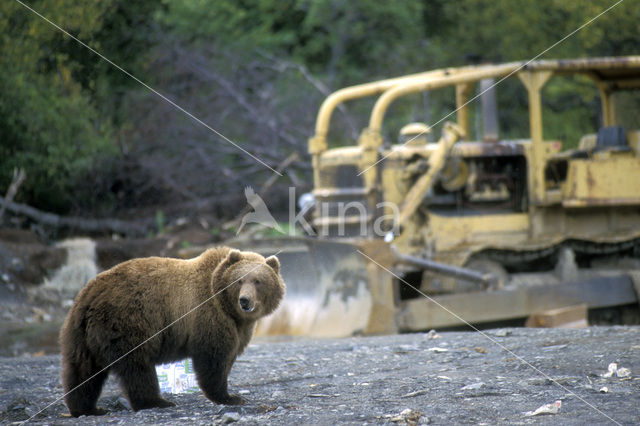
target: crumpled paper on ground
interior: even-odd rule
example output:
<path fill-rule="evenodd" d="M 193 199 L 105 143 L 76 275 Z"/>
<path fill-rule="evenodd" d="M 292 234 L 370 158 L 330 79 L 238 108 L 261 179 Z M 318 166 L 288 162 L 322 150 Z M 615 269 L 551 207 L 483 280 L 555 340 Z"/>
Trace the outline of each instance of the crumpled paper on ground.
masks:
<path fill-rule="evenodd" d="M 607 378 L 611 377 L 615 374 L 617 377 L 622 378 L 628 377 L 631 375 L 631 371 L 627 368 L 622 367 L 620 368 L 619 369 L 617 363 L 610 363 L 608 367 L 608 371 L 600 376 Z"/>
<path fill-rule="evenodd" d="M 557 414 L 562 406 L 562 401 L 556 400 L 554 403 L 546 404 L 533 411 L 526 412 L 524 415 L 528 417 L 529 416 L 534 416 L 542 414 Z"/>

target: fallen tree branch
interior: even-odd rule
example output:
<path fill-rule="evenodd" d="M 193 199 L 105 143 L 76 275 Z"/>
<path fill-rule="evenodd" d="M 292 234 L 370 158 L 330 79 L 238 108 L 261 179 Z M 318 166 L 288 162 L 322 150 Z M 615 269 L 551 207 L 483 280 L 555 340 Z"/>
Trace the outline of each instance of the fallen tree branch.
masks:
<path fill-rule="evenodd" d="M 77 217 L 67 217 L 41 211 L 30 206 L 0 199 L 0 207 L 16 214 L 24 215 L 41 224 L 55 228 L 66 228 L 89 233 L 103 233 L 107 232 L 133 236 L 145 235 L 147 230 L 146 226 L 123 221 L 116 219 L 89 219 Z"/>
<path fill-rule="evenodd" d="M 25 179 L 26 175 L 23 168 L 14 168 L 12 181 L 10 185 L 4 198 L 4 203 L 11 203 L 24 179 Z M 0 208 L 0 221 L 1 223 L 6 208 L 4 204 Z"/>

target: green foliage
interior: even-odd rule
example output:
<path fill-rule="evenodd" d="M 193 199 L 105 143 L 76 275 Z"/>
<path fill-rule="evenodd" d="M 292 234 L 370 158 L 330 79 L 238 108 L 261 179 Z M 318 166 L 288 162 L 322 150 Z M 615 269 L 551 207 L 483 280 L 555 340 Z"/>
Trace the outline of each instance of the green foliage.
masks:
<path fill-rule="evenodd" d="M 165 234 L 166 228 L 166 219 L 163 211 L 161 210 L 157 210 L 155 214 L 155 219 L 156 227 L 158 235 L 162 235 Z"/>
<path fill-rule="evenodd" d="M 0 188 L 7 188 L 14 167 L 23 167 L 28 174 L 20 193 L 22 198 L 32 202 L 35 206 L 60 211 L 67 211 L 74 185 L 101 157 L 115 154 L 115 149 L 109 137 L 110 131 L 108 123 L 101 123 L 97 118 L 97 113 L 88 100 L 72 87 L 68 90 L 52 78 L 40 75 L 13 73 L 11 67 L 6 67 L 4 73 L 0 73 L 0 90 L 3 94 L 0 101 Z"/>
<path fill-rule="evenodd" d="M 445 45 L 449 64 L 461 64 L 466 60 L 465 55 L 472 54 L 491 61 L 509 61 L 530 59 L 547 50 L 541 58 L 562 58 L 586 56 L 628 55 L 637 54 L 638 38 L 636 30 L 640 12 L 636 2 L 622 2 L 571 36 L 567 36 L 615 3 L 610 0 L 596 0 L 587 2 L 580 0 L 542 0 L 533 2 L 528 0 L 461 0 L 453 2 L 445 2 L 442 6 L 442 31 L 435 35 L 438 44 Z"/>
<path fill-rule="evenodd" d="M 526 0 L 461 0 L 442 4 L 442 31 L 434 35 L 432 41 L 443 47 L 442 58 L 447 65 L 462 65 L 471 58 L 481 61 L 496 62 L 519 61 L 531 59 L 545 52 L 539 59 L 554 59 L 597 56 L 631 55 L 638 54 L 639 37 L 636 29 L 640 14 L 640 10 L 634 2 L 623 2 L 598 18 L 592 19 L 616 2 L 606 0 L 585 2 L 580 0 L 544 0 L 533 2 Z M 554 77 L 543 90 L 543 120 L 546 139 L 563 139 L 565 149 L 576 145 L 581 135 L 594 132 L 601 124 L 599 116 L 599 104 L 593 84 Z M 501 83 L 497 90 L 503 105 L 510 105 L 509 109 L 500 111 L 503 135 L 510 137 L 524 137 L 528 131 L 528 123 L 517 117 L 526 117 L 526 92 L 512 84 Z M 574 33 L 580 27 L 589 22 L 584 28 Z"/>
<path fill-rule="evenodd" d="M 138 1 L 112 0 L 81 2 L 74 0 L 32 0 L 29 5 L 147 83 L 165 83 L 174 91 L 168 94 L 186 106 L 210 105 L 210 114 L 232 123 L 227 136 L 240 141 L 251 151 L 269 150 L 257 121 L 269 114 L 280 118 L 274 131 L 291 135 L 287 149 L 304 149 L 305 139 L 314 129 L 302 121 L 316 113 L 322 84 L 331 90 L 351 84 L 441 67 L 463 65 L 472 60 L 499 62 L 531 59 L 615 3 L 611 0 L 542 0 L 535 2 L 528 0 L 401 0 L 389 2 L 370 0 L 188 0 Z M 188 118 L 173 119 L 176 127 L 166 137 L 173 142 L 162 147 L 157 143 L 167 115 L 180 113 L 161 111 L 146 122 L 145 111 L 161 110 L 162 104 L 132 79 L 12 0 L 0 2 L 0 193 L 8 186 L 13 167 L 24 167 L 27 175 L 17 199 L 47 210 L 66 212 L 73 208 L 90 209 L 97 198 L 110 202 L 128 191 L 125 186 L 144 187 L 151 175 L 161 182 L 164 170 L 154 171 L 150 165 L 136 180 L 131 174 L 143 168 L 122 153 L 137 144 L 147 147 L 145 162 L 160 168 L 154 149 L 177 158 L 188 146 L 197 151 L 183 128 L 196 125 Z M 625 1 L 545 53 L 541 59 L 638 54 L 640 9 L 634 1 Z M 545 138 L 564 140 L 566 148 L 599 126 L 599 105 L 594 87 L 579 79 L 553 78 L 543 90 Z M 454 109 L 453 94 L 445 90 L 409 97 L 392 105 L 385 129 L 387 138 L 394 141 L 402 124 L 417 120 L 435 123 Z M 498 101 L 510 107 L 500 110 L 501 134 L 506 138 L 527 136 L 526 93 L 517 79 L 499 84 Z M 188 58 L 190 49 L 213 57 L 209 61 L 191 61 L 198 67 L 189 74 L 177 72 L 171 61 L 175 51 Z M 352 134 L 365 125 L 371 103 L 348 104 Z M 214 149 L 215 159 L 223 165 L 229 178 L 242 153 Z M 637 97 L 618 100 L 622 112 L 639 102 Z M 321 85 L 311 84 L 308 75 L 288 73 L 299 64 Z M 194 74 L 205 82 L 201 86 L 184 84 Z M 154 189 L 165 186 L 148 184 L 144 194 L 155 194 Z M 471 120 L 480 118 L 474 103 L 470 106 Z M 159 56 L 164 58 L 165 67 L 153 69 Z M 204 79 L 205 70 L 214 70 L 215 78 Z M 336 116 L 347 123 L 346 113 L 338 112 Z M 239 117 L 249 109 L 247 122 Z M 160 231 L 164 225 L 163 216 L 157 225 Z M 624 119 L 637 124 L 637 116 Z M 433 137 L 437 139 L 441 131 L 436 127 Z"/>
<path fill-rule="evenodd" d="M 15 1 L 7 1 L 0 4 L 0 51 L 4 52 L 0 59 L 0 159 L 0 190 L 8 185 L 13 167 L 18 166 L 26 169 L 27 177 L 17 198 L 39 208 L 66 213 L 78 204 L 90 204 L 77 199 L 77 187 L 87 179 L 98 178 L 91 173 L 103 162 L 118 154 L 115 139 L 119 129 L 114 124 L 123 124 L 121 107 L 124 87 L 133 84 L 132 80 L 113 68 L 91 52 Z M 30 6 L 53 22 L 118 62 L 128 62 L 135 67 L 143 56 L 134 51 L 141 46 L 140 36 L 130 39 L 131 33 L 146 33 L 128 26 L 124 32 L 125 18 L 133 15 L 130 10 L 144 11 L 150 9 L 151 2 L 142 7 L 118 0 L 79 3 L 69 0 L 42 0 L 30 2 Z"/>
<path fill-rule="evenodd" d="M 417 0 L 405 0 L 393 2 L 381 2 L 373 0 L 362 0 L 355 2 L 340 0 L 250 0 L 246 1 L 224 0 L 213 2 L 202 0 L 166 1 L 166 10 L 159 14 L 159 20 L 184 37 L 204 43 L 214 41 L 229 44 L 237 51 L 263 49 L 305 64 L 313 71 L 323 74 L 332 82 L 340 85 L 364 79 L 370 79 L 374 75 L 388 75 L 415 66 L 417 60 L 423 53 L 418 51 L 424 44 L 422 25 L 423 3 Z"/>
<path fill-rule="evenodd" d="M 298 236 L 304 234 L 304 233 L 297 229 L 295 225 L 291 226 L 288 222 L 284 222 L 278 221 L 278 224 L 282 232 L 277 229 L 269 227 L 265 227 L 261 225 L 254 224 L 250 226 L 260 228 L 253 234 L 261 237 L 280 238 L 284 238 L 292 236 Z"/>
<path fill-rule="evenodd" d="M 613 97 L 614 107 L 619 116 L 620 124 L 629 129 L 640 129 L 640 117 L 637 113 L 640 109 L 640 91 L 636 91 L 634 92 L 623 92 L 615 93 Z"/>

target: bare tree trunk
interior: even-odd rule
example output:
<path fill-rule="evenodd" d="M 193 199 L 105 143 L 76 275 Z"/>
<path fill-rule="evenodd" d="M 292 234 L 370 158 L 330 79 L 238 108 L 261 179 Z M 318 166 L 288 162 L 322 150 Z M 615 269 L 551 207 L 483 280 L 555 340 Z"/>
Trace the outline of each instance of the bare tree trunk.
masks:
<path fill-rule="evenodd" d="M 4 203 L 11 203 L 19 188 L 26 176 L 24 169 L 20 168 L 14 168 L 12 181 L 8 188 L 6 196 L 4 198 Z M 0 223 L 1 223 L 6 208 L 4 204 L 0 208 Z"/>

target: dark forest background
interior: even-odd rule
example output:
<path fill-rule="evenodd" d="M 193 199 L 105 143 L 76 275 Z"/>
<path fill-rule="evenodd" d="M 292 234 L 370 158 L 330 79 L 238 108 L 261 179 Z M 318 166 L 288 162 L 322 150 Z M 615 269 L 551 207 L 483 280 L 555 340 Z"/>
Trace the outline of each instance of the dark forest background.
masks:
<path fill-rule="evenodd" d="M 616 2 L 612 0 L 456 0 L 349 1 L 345 0 L 116 0 L 88 1 L 66 0 L 29 0 L 27 4 L 276 169 L 293 151 L 300 154 L 279 178 L 270 196 L 271 204 L 286 207 L 287 186 L 309 189 L 311 172 L 306 152 L 320 102 L 331 92 L 344 86 L 435 68 L 479 62 L 499 62 L 530 59 Z M 260 187 L 273 173 L 13 0 L 0 2 L 0 195 L 4 195 L 16 167 L 27 173 L 14 201 L 59 214 L 92 217 L 126 217 L 136 213 L 190 214 L 206 208 L 220 216 L 234 216 L 244 204 L 244 186 Z M 542 59 L 637 54 L 640 44 L 638 2 L 627 0 L 544 55 Z M 598 119 L 596 94 L 578 81 L 568 81 L 551 86 L 543 102 L 551 110 L 548 134 L 572 143 L 583 130 L 584 123 Z M 399 122 L 436 120 L 453 108 L 453 97 L 412 97 L 393 108 Z M 354 138 L 366 122 L 369 104 L 356 103 L 336 112 L 336 140 Z M 501 97 L 510 97 L 513 106 L 503 114 L 505 136 L 522 135 L 525 122 L 515 114 L 524 104 L 524 92 L 507 85 L 498 89 Z M 385 137 L 394 138 L 397 130 L 390 126 Z M 577 114 L 565 117 L 567 109 Z"/>

